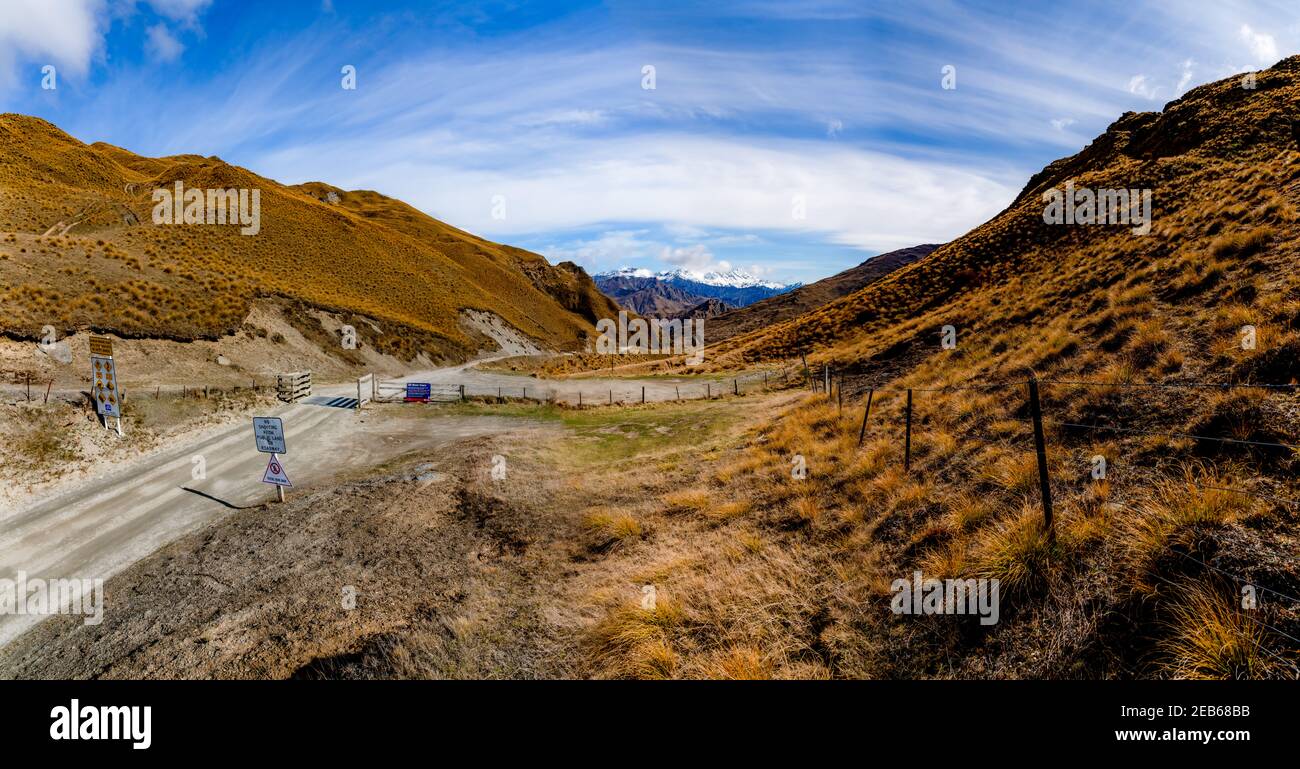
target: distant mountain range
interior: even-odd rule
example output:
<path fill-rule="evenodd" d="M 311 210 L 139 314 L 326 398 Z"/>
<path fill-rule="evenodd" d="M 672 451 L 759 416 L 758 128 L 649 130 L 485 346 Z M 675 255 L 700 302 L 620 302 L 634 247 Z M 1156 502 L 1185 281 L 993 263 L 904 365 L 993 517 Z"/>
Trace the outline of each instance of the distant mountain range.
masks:
<path fill-rule="evenodd" d="M 785 284 L 763 280 L 741 270 L 698 272 L 681 269 L 656 273 L 644 268 L 626 267 L 592 277 L 598 288 L 624 308 L 648 317 L 712 317 L 720 312 L 748 305 L 798 288 L 801 284 Z"/>

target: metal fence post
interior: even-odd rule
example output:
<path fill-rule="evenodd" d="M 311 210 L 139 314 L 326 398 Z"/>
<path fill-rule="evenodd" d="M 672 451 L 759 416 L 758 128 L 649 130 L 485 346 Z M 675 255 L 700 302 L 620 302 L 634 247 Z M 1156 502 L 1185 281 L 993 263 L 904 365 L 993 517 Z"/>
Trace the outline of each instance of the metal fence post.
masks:
<path fill-rule="evenodd" d="M 1038 385 L 1036 375 L 1031 375 L 1028 384 L 1029 402 L 1034 433 L 1034 437 L 1039 476 L 1040 491 L 1043 508 L 1044 522 L 1049 541 L 1054 540 L 1053 515 L 1049 472 L 1048 470 Z"/>

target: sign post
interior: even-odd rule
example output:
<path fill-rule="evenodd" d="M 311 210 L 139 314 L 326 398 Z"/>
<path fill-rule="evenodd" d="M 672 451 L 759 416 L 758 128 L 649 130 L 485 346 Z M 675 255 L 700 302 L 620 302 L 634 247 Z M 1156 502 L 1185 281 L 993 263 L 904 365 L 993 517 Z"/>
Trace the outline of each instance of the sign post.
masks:
<path fill-rule="evenodd" d="M 283 502 L 285 498 L 284 492 L 284 488 L 292 485 L 288 478 L 280 461 L 277 455 L 272 454 L 268 463 L 267 468 L 262 479 L 264 483 L 274 484 L 277 489 L 277 501 Z"/>
<path fill-rule="evenodd" d="M 117 385 L 111 338 L 91 335 L 89 342 L 91 355 L 92 371 L 91 394 L 95 404 L 97 414 L 104 418 L 103 424 L 108 429 L 108 420 L 111 416 L 115 421 L 115 428 L 118 435 L 122 437 L 121 418 L 121 400 Z"/>
<path fill-rule="evenodd" d="M 271 454 L 262 482 L 276 485 L 278 502 L 283 502 L 285 498 L 284 488 L 292 485 L 277 455 L 287 453 L 282 419 L 277 417 L 253 417 L 254 434 L 257 451 Z"/>

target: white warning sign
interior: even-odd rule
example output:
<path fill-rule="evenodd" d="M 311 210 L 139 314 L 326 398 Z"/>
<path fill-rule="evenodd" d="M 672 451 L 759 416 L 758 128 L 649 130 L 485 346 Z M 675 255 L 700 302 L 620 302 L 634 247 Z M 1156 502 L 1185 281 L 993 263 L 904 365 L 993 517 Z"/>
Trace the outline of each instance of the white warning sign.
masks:
<path fill-rule="evenodd" d="M 91 355 L 92 369 L 91 394 L 95 402 L 97 413 L 107 417 L 121 417 L 121 404 L 116 382 L 114 362 L 111 357 Z"/>
<path fill-rule="evenodd" d="M 282 420 L 277 417 L 253 417 L 253 426 L 257 448 L 259 452 L 275 454 L 287 453 L 285 442 Z"/>
<path fill-rule="evenodd" d="M 292 485 L 285 472 L 282 464 L 277 455 L 272 454 L 269 461 L 262 482 L 284 487 L 291 487 Z"/>

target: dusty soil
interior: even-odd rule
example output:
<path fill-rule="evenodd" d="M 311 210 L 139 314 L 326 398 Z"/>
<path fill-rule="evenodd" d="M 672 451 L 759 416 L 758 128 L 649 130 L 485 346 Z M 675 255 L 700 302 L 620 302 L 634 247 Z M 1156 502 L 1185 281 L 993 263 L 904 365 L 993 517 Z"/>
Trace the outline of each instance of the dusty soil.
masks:
<path fill-rule="evenodd" d="M 9 437 L 0 444 L 0 515 L 104 475 L 111 468 L 119 468 L 150 457 L 177 444 L 196 442 L 249 418 L 252 413 L 272 410 L 278 403 L 269 392 L 246 389 L 212 394 L 207 398 L 185 398 L 170 392 L 155 398 L 151 393 L 131 402 L 123 421 L 126 439 L 105 428 L 84 401 L 54 397 L 47 403 L 41 399 L 0 401 L 0 433 Z"/>
<path fill-rule="evenodd" d="M 591 512 L 612 504 L 637 513 L 659 506 L 659 496 L 702 474 L 710 462 L 679 444 L 686 433 L 701 447 L 733 445 L 753 419 L 754 398 L 571 413 L 542 407 L 499 406 L 494 413 L 524 417 L 517 432 L 468 438 L 441 450 L 404 456 L 362 479 L 322 486 L 282 503 L 237 511 L 159 550 L 106 582 L 104 624 L 85 627 L 80 618 L 55 616 L 0 650 L 0 678 L 564 678 L 600 675 L 588 655 L 588 632 L 614 606 L 633 605 L 680 543 L 697 539 L 703 548 L 719 546 L 714 526 L 646 514 L 644 529 L 620 542 L 592 524 Z M 557 435 L 554 422 L 538 425 L 539 407 L 565 428 Z M 506 477 L 493 479 L 492 470 L 505 460 Z M 701 539 L 680 528 L 703 529 Z"/>

